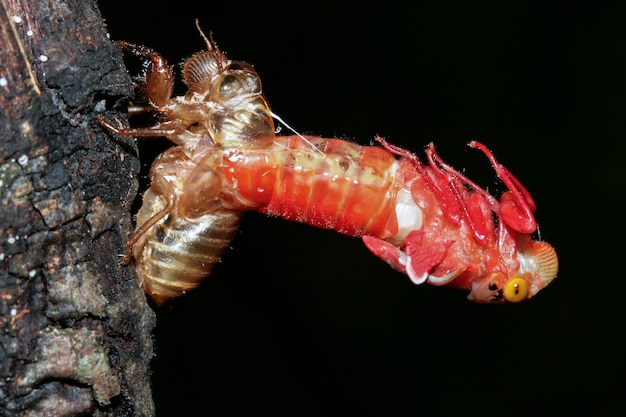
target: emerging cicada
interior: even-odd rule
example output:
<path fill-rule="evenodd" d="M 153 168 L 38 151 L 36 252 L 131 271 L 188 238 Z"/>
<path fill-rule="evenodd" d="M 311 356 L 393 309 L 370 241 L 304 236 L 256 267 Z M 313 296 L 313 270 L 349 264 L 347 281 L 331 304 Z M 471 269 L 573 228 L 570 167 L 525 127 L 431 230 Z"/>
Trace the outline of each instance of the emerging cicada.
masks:
<path fill-rule="evenodd" d="M 477 142 L 469 143 L 488 157 L 498 176 L 508 189 L 499 200 L 445 163 L 437 154 L 432 143 L 426 150 L 428 163 L 424 164 L 413 154 L 377 138 L 383 147 L 360 146 L 344 140 L 297 135 L 276 137 L 271 110 L 262 94 L 260 78 L 251 65 L 230 60 L 199 30 L 208 48 L 186 60 L 182 68 L 183 79 L 189 90 L 185 96 L 172 97 L 173 71 L 161 54 L 145 47 L 119 41 L 122 48 L 148 61 L 144 89 L 150 105 L 163 119 L 149 128 L 122 128 L 100 118 L 101 125 L 120 135 L 142 137 L 164 136 L 176 145 L 159 156 L 151 168 L 151 183 L 137 217 L 138 227 L 128 240 L 127 263 L 133 255 L 143 289 L 159 304 L 194 288 L 210 273 L 233 238 L 241 215 L 246 211 L 255 210 L 362 238 L 369 249 L 396 269 L 407 274 L 413 282 L 452 286 L 470 291 L 469 298 L 478 302 L 517 302 L 533 296 L 556 277 L 558 266 L 556 253 L 550 244 L 529 237 L 537 230 L 533 214 L 535 206 L 530 194 L 510 172 L 502 166 L 485 146 Z"/>

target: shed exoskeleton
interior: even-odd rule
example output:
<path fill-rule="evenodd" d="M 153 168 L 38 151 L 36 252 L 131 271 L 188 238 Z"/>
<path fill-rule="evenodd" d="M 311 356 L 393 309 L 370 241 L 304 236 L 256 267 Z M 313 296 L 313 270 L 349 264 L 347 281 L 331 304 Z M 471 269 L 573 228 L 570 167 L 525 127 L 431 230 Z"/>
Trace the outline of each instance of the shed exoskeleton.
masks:
<path fill-rule="evenodd" d="M 122 41 L 117 42 L 123 49 L 146 60 L 143 88 L 148 102 L 161 119 L 157 124 L 146 128 L 130 128 L 120 127 L 103 118 L 98 120 L 104 127 L 124 137 L 165 137 L 176 145 L 159 156 L 153 164 L 150 173 L 150 185 L 143 198 L 143 204 L 137 215 L 137 229 L 128 239 L 128 249 L 123 262 L 128 263 L 133 256 L 142 288 L 159 305 L 198 286 L 218 262 L 233 238 L 243 211 L 235 206 L 227 207 L 221 197 L 221 181 L 219 171 L 219 150 L 231 147 L 255 147 L 271 143 L 274 137 L 274 123 L 268 105 L 262 94 L 260 78 L 252 66 L 244 62 L 229 60 L 219 49 L 213 40 L 206 37 L 198 27 L 208 49 L 195 54 L 185 61 L 182 67 L 182 76 L 189 91 L 183 96 L 172 97 L 174 82 L 173 69 L 161 55 L 152 49 Z"/>

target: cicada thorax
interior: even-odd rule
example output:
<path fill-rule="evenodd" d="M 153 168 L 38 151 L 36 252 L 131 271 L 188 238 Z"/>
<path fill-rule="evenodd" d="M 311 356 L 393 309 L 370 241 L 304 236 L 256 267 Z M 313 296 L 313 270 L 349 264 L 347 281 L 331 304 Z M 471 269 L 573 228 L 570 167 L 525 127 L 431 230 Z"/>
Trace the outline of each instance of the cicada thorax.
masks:
<path fill-rule="evenodd" d="M 251 65 L 244 62 L 227 60 L 215 45 L 210 44 L 210 49 L 193 55 L 183 65 L 183 78 L 190 91 L 183 97 L 172 102 L 173 111 L 167 110 L 170 116 L 188 117 L 191 124 L 200 124 L 205 129 L 209 139 L 215 144 L 222 146 L 254 147 L 271 145 L 274 137 L 274 125 L 269 106 L 263 95 L 260 77 Z M 185 111 L 187 115 L 178 114 Z"/>
<path fill-rule="evenodd" d="M 236 61 L 229 67 L 228 71 L 220 75 L 215 81 L 212 87 L 212 96 L 217 108 L 211 114 L 209 120 L 209 126 L 216 141 L 223 146 L 256 147 L 263 147 L 271 145 L 274 139 L 275 129 L 269 106 L 261 92 L 261 83 L 258 75 L 250 65 Z"/>

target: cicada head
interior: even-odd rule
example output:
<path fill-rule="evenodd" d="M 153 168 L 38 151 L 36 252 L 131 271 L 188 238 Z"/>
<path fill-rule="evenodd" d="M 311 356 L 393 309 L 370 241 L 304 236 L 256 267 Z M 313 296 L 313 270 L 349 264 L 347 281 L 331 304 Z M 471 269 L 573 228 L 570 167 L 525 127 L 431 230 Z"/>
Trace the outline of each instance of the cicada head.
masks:
<path fill-rule="evenodd" d="M 473 301 L 485 303 L 501 303 L 506 302 L 515 303 L 520 302 L 532 297 L 545 287 L 556 277 L 558 270 L 558 259 L 555 249 L 549 244 L 543 241 L 534 241 L 527 235 L 518 235 L 516 254 L 517 262 L 514 263 L 518 265 L 516 269 L 508 272 L 498 271 L 492 272 L 483 278 L 472 283 L 471 290 L 468 298 Z"/>
<path fill-rule="evenodd" d="M 211 34 L 207 37 L 199 26 L 198 20 L 196 20 L 196 26 L 199 32 L 206 44 L 207 50 L 195 54 L 183 62 L 182 67 L 182 75 L 185 83 L 191 92 L 203 94 L 207 93 L 213 80 L 225 71 L 227 67 L 231 62 L 219 48 L 213 39 Z"/>
<path fill-rule="evenodd" d="M 183 80 L 191 92 L 200 93 L 207 93 L 210 88 L 212 81 L 223 72 L 231 61 L 216 47 L 212 50 L 203 51 L 193 55 L 183 63 L 182 70 Z"/>
<path fill-rule="evenodd" d="M 555 250 L 549 243 L 542 241 L 534 241 L 527 235 L 520 235 L 518 242 L 518 259 L 520 263 L 518 274 L 525 281 L 528 288 L 528 298 L 532 297 L 549 284 L 556 277 L 558 270 L 558 258 Z M 513 276 L 507 282 L 503 290 L 505 299 L 511 302 L 516 302 L 513 285 L 521 286 L 520 281 L 512 281 L 517 277 Z"/>

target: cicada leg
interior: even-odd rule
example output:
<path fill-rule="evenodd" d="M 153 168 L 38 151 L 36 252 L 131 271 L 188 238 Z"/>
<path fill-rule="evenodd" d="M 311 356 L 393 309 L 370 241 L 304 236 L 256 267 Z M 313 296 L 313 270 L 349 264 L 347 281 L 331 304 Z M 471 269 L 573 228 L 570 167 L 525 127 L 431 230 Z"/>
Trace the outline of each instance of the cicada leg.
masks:
<path fill-rule="evenodd" d="M 98 119 L 99 124 L 107 129 L 120 136 L 125 137 L 163 137 L 172 138 L 181 137 L 185 132 L 185 128 L 176 122 L 169 121 L 156 124 L 156 125 L 144 128 L 128 128 L 114 125 L 112 122 L 101 116 Z M 177 145 L 180 140 L 174 141 Z"/>
<path fill-rule="evenodd" d="M 170 98 L 173 91 L 174 80 L 172 68 L 167 62 L 163 56 L 150 48 L 122 41 L 117 41 L 118 45 L 123 49 L 130 52 L 135 55 L 149 60 L 145 75 L 145 84 L 144 88 L 148 99 L 154 107 L 162 107 L 166 105 Z"/>
<path fill-rule="evenodd" d="M 499 163 L 493 154 L 486 146 L 481 143 L 476 141 L 471 141 L 468 146 L 481 150 L 489 160 L 497 175 L 507 187 L 509 191 L 505 192 L 500 198 L 500 208 L 502 217 L 507 225 L 518 232 L 526 234 L 535 232 L 537 225 L 533 214 L 536 208 L 534 201 L 530 193 L 521 183 L 509 170 Z"/>
<path fill-rule="evenodd" d="M 159 174 L 155 174 L 152 179 L 151 188 L 161 197 L 165 200 L 165 207 L 156 213 L 130 234 L 126 242 L 127 246 L 127 249 L 124 256 L 121 261 L 122 266 L 130 263 L 133 255 L 133 249 L 141 237 L 151 228 L 171 212 L 174 207 L 176 199 L 176 194 L 172 185 L 168 182 L 166 178 Z"/>

